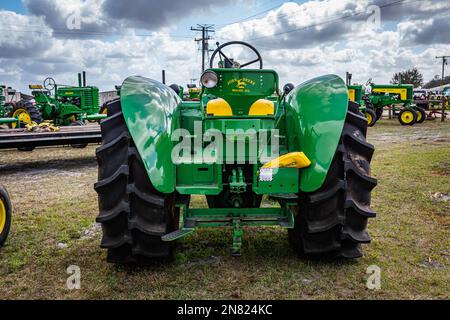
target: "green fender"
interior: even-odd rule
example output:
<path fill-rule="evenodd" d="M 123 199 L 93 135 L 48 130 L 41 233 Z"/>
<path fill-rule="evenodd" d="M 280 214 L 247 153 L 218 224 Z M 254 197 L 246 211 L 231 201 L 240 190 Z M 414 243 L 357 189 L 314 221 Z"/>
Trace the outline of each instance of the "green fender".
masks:
<path fill-rule="evenodd" d="M 172 133 L 179 127 L 180 121 L 180 114 L 181 100 L 172 89 L 157 81 L 142 77 L 134 76 L 126 79 L 121 88 L 121 97 L 122 111 L 128 128 L 147 171 L 149 177 L 156 190 L 162 193 L 172 193 L 175 191 L 176 175 L 175 167 L 172 161 L 171 156 L 173 144 L 171 140 Z"/>
<path fill-rule="evenodd" d="M 286 123 L 289 152 L 303 151 L 311 161 L 313 165 L 301 171 L 300 190 L 304 192 L 313 192 L 318 190 L 324 183 L 337 149 L 343 130 L 348 109 L 348 90 L 344 80 L 335 75 L 326 75 L 306 82 L 297 87 L 286 97 Z"/>

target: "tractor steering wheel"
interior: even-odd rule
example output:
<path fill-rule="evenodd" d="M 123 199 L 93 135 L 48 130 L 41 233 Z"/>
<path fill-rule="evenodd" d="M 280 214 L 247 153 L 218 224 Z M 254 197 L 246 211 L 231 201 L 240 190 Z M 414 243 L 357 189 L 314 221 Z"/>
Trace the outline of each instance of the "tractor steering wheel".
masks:
<path fill-rule="evenodd" d="M 56 87 L 56 83 L 54 79 L 50 77 L 49 77 L 44 80 L 44 88 L 49 91 L 51 91 Z"/>
<path fill-rule="evenodd" d="M 224 64 L 221 68 L 228 68 L 241 69 L 246 67 L 252 64 L 259 62 L 260 66 L 259 68 L 263 70 L 263 61 L 261 56 L 257 49 L 251 45 L 245 42 L 239 41 L 232 41 L 219 46 L 219 43 L 217 43 L 218 48 L 214 52 L 211 57 L 210 64 L 210 68 L 214 68 L 214 61 L 218 53 L 220 58 L 220 59 Z M 224 47 L 235 45 L 245 46 L 249 48 L 256 54 L 257 58 L 247 63 L 241 64 L 227 57 L 223 52 Z"/>

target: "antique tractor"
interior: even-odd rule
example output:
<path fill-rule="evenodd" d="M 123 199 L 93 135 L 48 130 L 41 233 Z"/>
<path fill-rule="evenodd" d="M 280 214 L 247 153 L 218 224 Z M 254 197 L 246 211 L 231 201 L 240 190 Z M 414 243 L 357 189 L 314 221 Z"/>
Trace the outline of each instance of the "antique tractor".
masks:
<path fill-rule="evenodd" d="M 85 121 L 99 121 L 107 116 L 99 113 L 99 91 L 97 87 L 90 86 L 86 86 L 86 75 L 83 71 L 83 81 L 81 73 L 78 76 L 78 86 L 57 85 L 53 78 L 46 78 L 43 85 L 29 85 L 34 101 L 21 101 L 11 112 L 10 117 L 19 119 L 19 123 L 12 124 L 12 127 L 22 126 L 33 122 L 38 124 L 46 120 L 53 121 L 56 126 L 83 125 Z"/>
<path fill-rule="evenodd" d="M 316 78 L 295 87 L 289 83 L 280 91 L 278 73 L 264 68 L 260 53 L 248 43 L 234 41 L 218 46 L 211 58 L 210 68 L 201 75 L 202 88 L 198 101 L 182 101 L 174 90 L 157 81 L 137 76 L 127 77 L 121 88 L 121 98 L 108 104 L 108 118 L 101 122 L 102 146 L 98 148 L 99 180 L 95 186 L 99 199 L 99 214 L 97 221 L 102 224 L 103 234 L 101 247 L 108 250 L 107 261 L 114 263 L 148 263 L 155 259 L 165 259 L 173 257 L 176 241 L 203 227 L 231 227 L 233 231 L 232 242 L 232 255 L 240 256 L 244 228 L 254 226 L 278 226 L 288 229 L 290 243 L 300 256 L 314 258 L 357 258 L 362 256 L 361 245 L 371 242 L 367 229 L 368 219 L 376 216 L 370 207 L 372 190 L 378 183 L 371 175 L 370 164 L 375 148 L 366 141 L 367 120 L 359 110 L 359 105 L 349 101 L 347 84 L 338 76 L 328 75 Z M 244 64 L 231 58 L 226 49 L 233 46 L 241 46 L 254 52 L 256 58 Z M 206 196 L 209 208 L 194 207 L 190 200 L 193 195 Z M 264 195 L 277 200 L 277 205 L 260 207 Z M 258 69 L 245 68 L 257 63 Z"/>
<path fill-rule="evenodd" d="M 0 246 L 2 246 L 6 241 L 10 231 L 12 214 L 12 206 L 11 201 L 9 195 L 7 191 L 4 187 L 0 185 Z"/>
<path fill-rule="evenodd" d="M 358 103 L 360 106 L 360 111 L 365 114 L 368 122 L 368 127 L 373 127 L 376 123 L 382 116 L 383 109 L 375 111 L 370 98 L 365 92 L 365 87 L 362 85 L 357 85 L 348 85 L 349 100 Z"/>
<path fill-rule="evenodd" d="M 12 111 L 16 105 L 14 101 L 14 97 L 16 93 L 16 90 L 10 88 L 2 85 L 1 87 L 0 85 L 0 125 L 8 124 L 7 125 L 15 124 L 19 121 L 18 118 L 9 117 L 14 113 Z"/>
<path fill-rule="evenodd" d="M 427 117 L 426 111 L 422 108 L 417 106 L 414 102 L 414 89 L 413 85 L 406 84 L 378 85 L 374 84 L 369 80 L 368 84 L 371 88 L 370 100 L 377 115 L 381 115 L 385 106 L 393 106 L 394 112 L 398 117 L 400 124 L 405 125 L 413 125 L 417 123 L 423 123 Z M 395 107 L 401 105 L 399 112 Z"/>

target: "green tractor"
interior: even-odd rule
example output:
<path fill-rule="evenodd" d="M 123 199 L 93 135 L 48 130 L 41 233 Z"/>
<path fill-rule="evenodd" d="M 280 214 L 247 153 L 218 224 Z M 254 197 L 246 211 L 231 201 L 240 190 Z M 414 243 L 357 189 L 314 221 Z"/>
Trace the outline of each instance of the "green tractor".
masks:
<path fill-rule="evenodd" d="M 382 115 L 383 108 L 387 106 L 394 106 L 394 112 L 398 117 L 400 124 L 405 125 L 413 125 L 417 123 L 423 123 L 427 117 L 426 111 L 422 108 L 417 106 L 414 102 L 414 86 L 407 84 L 379 85 L 374 84 L 369 80 L 368 84 L 371 88 L 371 92 L 370 99 L 377 116 Z M 397 105 L 401 105 L 401 109 L 397 110 L 396 107 Z"/>
<path fill-rule="evenodd" d="M 11 202 L 10 197 L 7 191 L 4 187 L 0 185 L 0 247 L 3 246 L 6 241 L 10 231 L 12 215 L 12 206 Z"/>
<path fill-rule="evenodd" d="M 7 124 L 12 123 L 9 121 L 13 121 L 13 119 L 7 120 L 12 110 L 14 104 L 13 101 L 14 96 L 16 92 L 16 90 L 14 90 L 3 85 L 1 86 L 0 87 L 0 119 L 4 119 L 4 121 L 0 121 L 0 124 Z"/>
<path fill-rule="evenodd" d="M 357 103 L 349 102 L 347 85 L 339 76 L 329 75 L 316 78 L 297 86 L 288 84 L 280 91 L 278 73 L 264 68 L 261 55 L 255 48 L 245 42 L 233 41 L 219 46 L 211 56 L 210 68 L 201 75 L 202 89 L 198 101 L 183 101 L 172 89 L 157 81 L 137 76 L 127 77 L 121 88 L 121 98 L 108 105 L 108 118 L 101 122 L 102 144 L 96 152 L 99 166 L 99 180 L 95 186 L 99 199 L 99 215 L 96 220 L 102 224 L 103 236 L 100 247 L 107 249 L 107 260 L 112 263 L 150 263 L 155 259 L 169 259 L 174 257 L 176 241 L 204 227 L 228 227 L 232 230 L 231 253 L 237 257 L 241 254 L 244 228 L 255 226 L 278 226 L 287 229 L 291 245 L 300 256 L 311 258 L 357 258 L 362 256 L 362 245 L 371 242 L 367 229 L 368 219 L 376 216 L 370 207 L 372 190 L 378 183 L 371 175 L 370 164 L 375 148 L 366 141 L 368 123 Z M 246 64 L 230 58 L 225 49 L 234 46 L 245 46 L 257 56 Z M 209 208 L 196 208 L 190 200 L 193 195 L 206 196 Z M 277 200 L 277 205 L 260 207 L 264 195 Z M 258 63 L 256 70 L 245 68 Z"/>
<path fill-rule="evenodd" d="M 196 84 L 190 84 L 187 86 L 188 90 L 188 96 L 186 100 L 194 101 L 198 101 L 200 100 L 201 88 L 198 88 Z"/>
<path fill-rule="evenodd" d="M 57 85 L 53 78 L 46 78 L 43 85 L 29 85 L 34 101 L 19 102 L 12 111 L 10 117 L 20 119 L 19 123 L 13 123 L 12 128 L 25 125 L 33 122 L 38 124 L 46 120 L 53 121 L 56 126 L 77 126 L 84 125 L 85 121 L 100 121 L 107 116 L 99 113 L 99 88 L 92 86 L 86 86 L 86 73 L 83 71 L 83 81 L 81 73 L 78 76 L 78 86 L 61 85 Z"/>
<path fill-rule="evenodd" d="M 375 111 L 369 96 L 365 94 L 365 87 L 362 85 L 357 85 L 348 85 L 349 100 L 358 103 L 360 106 L 360 111 L 365 114 L 368 122 L 368 127 L 373 127 L 376 123 L 382 116 L 383 109 Z"/>

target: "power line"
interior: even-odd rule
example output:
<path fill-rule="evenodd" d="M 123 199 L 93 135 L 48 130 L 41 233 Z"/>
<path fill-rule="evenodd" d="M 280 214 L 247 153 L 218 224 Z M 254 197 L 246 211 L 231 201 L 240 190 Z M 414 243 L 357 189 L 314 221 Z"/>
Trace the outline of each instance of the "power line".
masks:
<path fill-rule="evenodd" d="M 0 29 L 0 31 L 5 32 L 30 33 L 46 34 L 69 35 L 75 35 L 98 36 L 107 36 L 130 37 L 159 37 L 157 36 L 165 37 L 182 38 L 191 39 L 192 37 L 188 35 L 164 34 L 125 34 L 114 32 L 91 31 L 77 30 L 52 29 L 48 30 L 44 30 L 22 29 L 21 30 L 15 29 Z M 11 27 L 18 26 L 20 25 L 8 24 L 0 24 L 0 26 L 7 26 Z M 26 26 L 25 24 L 20 26 Z"/>
<path fill-rule="evenodd" d="M 254 38 L 249 39 L 246 41 L 255 41 L 266 38 L 273 37 L 285 34 L 301 31 L 314 27 L 330 23 L 335 22 L 356 16 L 367 13 L 366 11 L 361 11 L 355 13 L 349 14 L 333 19 L 306 26 L 281 32 L 266 36 L 262 36 Z M 400 0 L 387 4 L 379 6 L 380 9 L 383 8 L 400 4 L 405 3 L 406 0 Z M 410 2 L 407 3 L 417 2 L 419 0 L 414 0 Z"/>
<path fill-rule="evenodd" d="M 273 10 L 282 6 L 285 3 L 282 3 L 275 6 L 257 13 L 246 17 L 226 24 L 222 24 L 216 25 L 221 29 L 227 26 L 243 22 L 250 19 Z"/>

